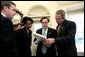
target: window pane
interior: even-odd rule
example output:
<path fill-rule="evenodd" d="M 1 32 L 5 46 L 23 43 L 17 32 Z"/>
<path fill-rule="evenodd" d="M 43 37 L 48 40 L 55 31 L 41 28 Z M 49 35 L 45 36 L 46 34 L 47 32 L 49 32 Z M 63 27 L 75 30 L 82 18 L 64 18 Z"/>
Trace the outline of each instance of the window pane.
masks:
<path fill-rule="evenodd" d="M 76 32 L 76 36 L 74 37 L 76 37 L 75 40 L 76 38 L 76 42 L 77 52 L 84 52 L 84 13 L 83 12 L 81 13 L 77 13 L 73 14 L 75 13 L 71 14 L 68 14 L 68 19 L 74 21 L 76 24 L 76 28 L 77 26 L 76 30 L 78 30 Z"/>

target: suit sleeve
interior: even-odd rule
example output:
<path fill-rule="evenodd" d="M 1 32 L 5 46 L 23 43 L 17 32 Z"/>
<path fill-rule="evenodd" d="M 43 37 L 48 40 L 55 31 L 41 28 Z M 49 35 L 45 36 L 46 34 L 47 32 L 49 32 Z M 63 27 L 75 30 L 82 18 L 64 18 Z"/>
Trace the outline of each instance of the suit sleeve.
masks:
<path fill-rule="evenodd" d="M 40 34 L 40 30 L 37 30 L 36 33 Z M 41 41 L 37 44 L 42 44 L 42 41 Z M 34 42 L 37 40 L 35 37 Z"/>
<path fill-rule="evenodd" d="M 2 53 L 1 51 L 2 55 L 5 54 L 6 54 L 9 55 L 7 54 L 14 55 L 18 52 L 16 52 L 16 47 L 14 46 L 16 46 L 15 33 L 13 29 L 13 27 L 12 22 L 7 19 L 3 19 L 2 21 L 1 19 L 1 38 L 0 36 L 1 40 L 2 43 L 1 46 Z M 5 51 L 5 52 L 4 53 L 4 51 Z M 9 53 L 6 53 L 7 52 Z"/>
<path fill-rule="evenodd" d="M 65 44 L 69 44 L 73 41 L 75 41 L 75 37 L 76 29 L 76 24 L 74 22 L 70 22 L 72 23 L 69 23 L 69 25 L 67 25 L 66 31 L 66 35 L 65 35 L 62 37 L 57 37 L 55 40 L 57 44 L 61 45 Z"/>

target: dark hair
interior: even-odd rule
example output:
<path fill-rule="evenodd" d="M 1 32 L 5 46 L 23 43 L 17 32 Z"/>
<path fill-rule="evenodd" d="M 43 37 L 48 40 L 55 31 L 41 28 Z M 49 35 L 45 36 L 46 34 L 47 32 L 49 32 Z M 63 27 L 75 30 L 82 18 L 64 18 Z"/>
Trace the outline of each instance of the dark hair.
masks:
<path fill-rule="evenodd" d="M 1 1 L 1 11 L 5 5 L 6 6 L 9 8 L 11 4 L 15 5 L 16 7 L 15 3 L 14 3 L 11 1 Z"/>
<path fill-rule="evenodd" d="M 32 18 L 28 17 L 23 17 L 22 22 L 24 24 L 26 24 L 27 21 L 31 21 L 33 23 L 34 22 Z"/>
<path fill-rule="evenodd" d="M 49 19 L 46 17 L 42 17 L 40 21 L 41 23 L 43 19 L 47 19 L 49 23 Z"/>

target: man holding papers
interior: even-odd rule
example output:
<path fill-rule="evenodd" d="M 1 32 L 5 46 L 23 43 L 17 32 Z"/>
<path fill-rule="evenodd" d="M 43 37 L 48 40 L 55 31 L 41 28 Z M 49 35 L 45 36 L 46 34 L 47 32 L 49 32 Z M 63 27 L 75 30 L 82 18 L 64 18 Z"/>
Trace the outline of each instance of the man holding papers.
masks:
<path fill-rule="evenodd" d="M 36 45 L 41 41 L 46 39 L 46 36 L 40 35 L 42 34 L 34 33 L 33 34 L 36 39 L 35 43 Z"/>
<path fill-rule="evenodd" d="M 65 13 L 66 15 L 65 11 L 60 9 L 59 11 L 58 9 L 55 15 L 56 23 L 57 21 L 58 25 L 56 28 L 57 37 L 54 39 L 55 38 L 51 38 L 47 39 L 47 44 L 51 44 L 56 43 L 57 48 L 58 56 L 77 56 L 77 52 L 75 40 L 76 28 L 76 23 L 72 21 L 66 20 L 65 17 Z"/>
<path fill-rule="evenodd" d="M 34 35 L 35 37 L 40 37 L 38 38 L 37 39 L 35 38 L 35 43 L 37 42 L 38 46 L 37 48 L 36 56 L 56 56 L 56 50 L 55 50 L 55 47 L 53 43 L 52 45 L 47 45 L 46 38 L 55 38 L 56 37 L 56 31 L 53 29 L 48 27 L 48 22 L 49 22 L 49 19 L 46 17 L 41 18 L 40 22 L 41 22 L 42 25 L 42 28 L 40 28 L 39 30 L 36 31 L 36 33 L 34 33 Z M 40 39 L 41 38 L 41 39 Z M 38 42 L 37 41 L 38 41 Z"/>

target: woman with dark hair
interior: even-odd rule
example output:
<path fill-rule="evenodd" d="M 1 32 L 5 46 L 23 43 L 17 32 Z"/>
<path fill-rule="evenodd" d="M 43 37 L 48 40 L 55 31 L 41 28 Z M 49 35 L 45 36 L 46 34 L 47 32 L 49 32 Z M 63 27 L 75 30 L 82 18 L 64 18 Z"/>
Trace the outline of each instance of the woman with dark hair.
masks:
<path fill-rule="evenodd" d="M 17 36 L 16 40 L 17 44 L 17 49 L 19 53 L 19 56 L 31 56 L 31 47 L 30 49 L 31 45 L 32 35 L 32 31 L 29 29 L 31 28 L 34 21 L 29 17 L 23 17 L 22 22 L 24 24 L 24 28 L 22 28 L 18 30 L 17 30 L 16 34 Z"/>

